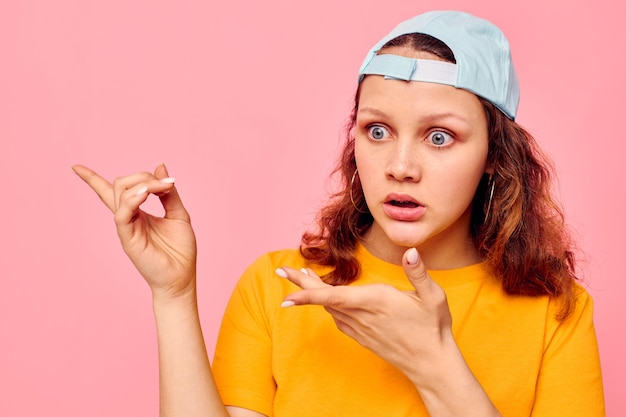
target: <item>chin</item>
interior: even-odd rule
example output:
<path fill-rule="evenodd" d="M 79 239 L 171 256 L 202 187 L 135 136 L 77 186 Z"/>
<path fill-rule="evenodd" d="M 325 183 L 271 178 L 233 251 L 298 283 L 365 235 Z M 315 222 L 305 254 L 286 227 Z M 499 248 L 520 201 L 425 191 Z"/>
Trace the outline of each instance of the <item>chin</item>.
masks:
<path fill-rule="evenodd" d="M 387 228 L 384 231 L 387 238 L 391 243 L 397 246 L 408 247 L 415 247 L 420 245 L 426 241 L 427 237 L 424 233 L 423 228 L 401 226 L 399 227 L 395 226 Z"/>

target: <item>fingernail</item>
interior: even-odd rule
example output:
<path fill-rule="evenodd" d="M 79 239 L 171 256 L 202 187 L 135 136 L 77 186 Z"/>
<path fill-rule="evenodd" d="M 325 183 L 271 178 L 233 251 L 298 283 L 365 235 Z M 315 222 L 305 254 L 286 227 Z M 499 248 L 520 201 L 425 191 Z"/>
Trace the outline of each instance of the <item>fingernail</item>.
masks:
<path fill-rule="evenodd" d="M 418 260 L 419 260 L 419 256 L 417 251 L 416 248 L 411 248 L 407 253 L 407 262 L 409 265 L 413 265 L 417 264 Z"/>
<path fill-rule="evenodd" d="M 145 187 L 140 188 L 137 192 L 136 195 L 138 196 L 146 193 L 148 189 L 148 188 L 144 186 Z"/>
<path fill-rule="evenodd" d="M 160 180 L 161 183 L 171 184 L 175 183 L 175 178 L 173 177 L 168 177 Z"/>
<path fill-rule="evenodd" d="M 306 268 L 301 268 L 300 271 L 305 274 L 308 275 L 308 272 Z"/>
<path fill-rule="evenodd" d="M 283 278 L 288 278 L 288 274 L 287 273 L 284 269 L 280 268 L 277 268 L 275 271 L 275 273 L 279 276 Z"/>
<path fill-rule="evenodd" d="M 284 308 L 286 308 L 291 307 L 295 305 L 295 303 L 296 302 L 292 301 L 287 300 L 289 301 L 284 301 L 281 303 L 281 307 Z"/>

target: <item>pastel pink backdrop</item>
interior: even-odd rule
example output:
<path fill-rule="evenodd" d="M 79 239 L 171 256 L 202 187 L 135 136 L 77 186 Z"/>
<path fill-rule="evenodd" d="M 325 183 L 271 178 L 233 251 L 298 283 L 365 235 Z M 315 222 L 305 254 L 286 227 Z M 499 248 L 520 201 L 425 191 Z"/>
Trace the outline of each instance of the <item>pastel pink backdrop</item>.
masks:
<path fill-rule="evenodd" d="M 626 283 L 623 279 L 624 193 L 623 133 L 625 88 L 623 73 L 623 19 L 611 0 L 505 2 L 492 0 L 409 1 L 405 0 L 233 1 L 66 0 L 62 2 L 27 0 L 0 4 L 0 176 L 3 180 L 0 307 L 0 416 L 157 416 L 157 351 L 149 290 L 120 249 L 109 212 L 69 168 L 74 163 L 88 164 L 109 179 L 166 162 L 191 213 L 199 243 L 200 304 L 207 345 L 212 352 L 221 315 L 231 289 L 244 267 L 264 251 L 296 245 L 325 197 L 342 127 L 349 110 L 358 67 L 366 50 L 400 20 L 430 9 L 464 9 L 492 20 L 504 29 L 512 44 L 523 91 L 519 121 L 530 129 L 554 160 L 559 173 L 561 198 L 586 258 L 580 269 L 596 302 L 596 323 L 602 357 L 608 415 L 617 416 L 626 406 L 623 394 L 626 344 L 623 339 Z"/>

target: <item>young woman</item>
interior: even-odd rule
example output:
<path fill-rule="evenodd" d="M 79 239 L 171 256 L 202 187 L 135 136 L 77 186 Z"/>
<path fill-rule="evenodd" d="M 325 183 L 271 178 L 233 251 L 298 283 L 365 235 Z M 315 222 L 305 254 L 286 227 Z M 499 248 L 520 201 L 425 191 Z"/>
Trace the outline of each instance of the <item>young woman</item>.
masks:
<path fill-rule="evenodd" d="M 304 235 L 300 249 L 274 252 L 262 256 L 242 275 L 226 310 L 211 370 L 200 328 L 196 302 L 195 241 L 188 215 L 164 166 L 150 172 L 119 178 L 111 184 L 84 166 L 73 167 L 113 212 L 123 248 L 152 288 L 158 335 L 161 378 L 161 408 L 163 416 L 593 416 L 604 416 L 602 385 L 590 296 L 576 282 L 573 255 L 560 211 L 550 195 L 549 171 L 531 136 L 514 122 L 519 94 L 508 43 L 498 28 L 486 21 L 461 12 L 429 12 L 402 23 L 370 50 L 361 68 L 355 102 L 337 171 L 345 186 L 319 215 L 319 228 Z M 139 209 L 150 193 L 159 195 L 167 214 L 161 219 Z"/>

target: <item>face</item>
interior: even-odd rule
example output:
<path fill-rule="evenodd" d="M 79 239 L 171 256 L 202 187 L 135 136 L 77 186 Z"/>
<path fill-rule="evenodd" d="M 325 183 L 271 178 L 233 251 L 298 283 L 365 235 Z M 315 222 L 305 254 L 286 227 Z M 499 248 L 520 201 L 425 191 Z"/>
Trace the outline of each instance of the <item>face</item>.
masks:
<path fill-rule="evenodd" d="M 407 247 L 416 246 L 424 259 L 430 258 L 429 267 L 442 268 L 460 266 L 476 260 L 468 258 L 477 256 L 470 236 L 470 207 L 479 182 L 487 170 L 488 135 L 485 112 L 478 98 L 472 93 L 446 85 L 412 81 L 386 80 L 381 76 L 369 75 L 362 81 L 356 122 L 355 156 L 363 193 L 375 221 L 365 237 L 365 244 L 375 255 L 396 263 Z M 390 49 L 386 52 L 423 59 L 437 59 L 430 53 Z"/>

